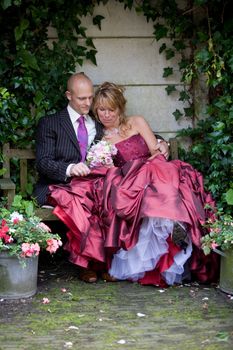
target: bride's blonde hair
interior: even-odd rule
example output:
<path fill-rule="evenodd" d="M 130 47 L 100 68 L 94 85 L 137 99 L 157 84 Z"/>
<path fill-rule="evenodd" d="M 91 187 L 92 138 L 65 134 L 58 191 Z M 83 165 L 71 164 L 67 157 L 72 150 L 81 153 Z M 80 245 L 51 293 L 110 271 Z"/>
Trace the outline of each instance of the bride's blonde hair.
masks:
<path fill-rule="evenodd" d="M 124 88 L 113 83 L 107 82 L 105 82 L 99 86 L 96 91 L 95 94 L 92 107 L 93 112 L 96 118 L 98 119 L 97 109 L 101 106 L 103 106 L 111 109 L 114 110 L 118 109 L 119 113 L 119 116 L 120 126 L 126 125 L 127 119 L 126 115 L 125 114 L 125 108 L 127 100 L 125 98 L 123 94 Z"/>

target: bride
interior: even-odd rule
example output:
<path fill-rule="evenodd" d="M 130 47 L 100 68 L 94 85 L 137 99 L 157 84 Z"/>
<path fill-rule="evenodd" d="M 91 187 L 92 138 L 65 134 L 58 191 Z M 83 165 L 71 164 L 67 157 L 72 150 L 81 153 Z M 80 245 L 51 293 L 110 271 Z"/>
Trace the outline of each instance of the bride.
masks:
<path fill-rule="evenodd" d="M 211 196 L 204 191 L 202 176 L 190 165 L 179 160 L 169 161 L 159 152 L 158 142 L 148 124 L 143 117 L 137 115 L 126 118 L 125 111 L 126 102 L 122 88 L 112 83 L 104 82 L 96 92 L 93 105 L 93 111 L 96 117 L 104 125 L 104 140 L 116 146 L 117 152 L 114 158 L 114 167 L 107 168 L 103 166 L 92 170 L 89 176 L 83 177 L 75 177 L 69 185 L 62 186 L 56 185 L 50 187 L 52 200 L 56 205 L 54 212 L 69 227 L 67 248 L 70 253 L 70 261 L 85 268 L 93 265 L 93 261 L 102 268 L 108 266 L 109 280 L 126 280 L 137 281 L 142 284 L 151 284 L 159 286 L 173 285 L 191 277 L 203 282 L 212 281 L 217 271 L 215 256 L 205 256 L 200 248 L 200 241 L 202 234 L 202 225 L 211 214 L 205 207 L 206 204 L 214 206 Z"/>

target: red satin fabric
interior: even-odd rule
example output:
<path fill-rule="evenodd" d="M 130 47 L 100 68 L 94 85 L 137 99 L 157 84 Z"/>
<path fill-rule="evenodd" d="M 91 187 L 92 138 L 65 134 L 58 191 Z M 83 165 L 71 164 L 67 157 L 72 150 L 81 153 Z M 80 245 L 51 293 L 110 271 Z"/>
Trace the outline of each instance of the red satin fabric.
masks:
<path fill-rule="evenodd" d="M 200 239 L 202 235 L 201 225 L 210 214 L 204 207 L 206 203 L 215 206 L 211 196 L 204 191 L 202 176 L 190 165 L 178 160 L 167 162 L 162 155 L 148 161 L 149 149 L 140 135 L 135 135 L 117 144 L 118 151 L 115 161 L 116 167 L 94 169 L 90 175 L 84 178 L 74 178 L 68 185 L 62 186 L 56 185 L 50 186 L 51 194 L 51 199 L 56 205 L 54 212 L 69 228 L 68 236 L 68 242 L 66 246 L 70 253 L 70 260 L 77 265 L 88 267 L 91 262 L 96 261 L 110 266 L 112 254 L 120 248 L 131 249 L 137 242 L 141 222 L 144 217 L 162 217 L 187 223 L 190 233 L 194 248 L 191 260 L 191 271 L 196 278 L 203 282 L 215 280 L 218 272 L 218 263 L 215 257 L 211 255 L 206 257 L 200 249 Z M 169 252 L 162 257 L 153 271 L 149 271 L 139 282 L 143 284 L 166 285 L 160 274 L 172 265 L 174 256 L 179 249 L 169 239 Z"/>

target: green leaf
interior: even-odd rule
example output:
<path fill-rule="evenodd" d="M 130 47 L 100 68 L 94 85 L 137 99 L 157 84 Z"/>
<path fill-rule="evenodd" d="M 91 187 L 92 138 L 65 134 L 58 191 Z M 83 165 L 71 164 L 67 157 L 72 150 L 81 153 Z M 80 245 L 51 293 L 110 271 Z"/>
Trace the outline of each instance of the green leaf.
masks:
<path fill-rule="evenodd" d="M 173 92 L 177 90 L 176 89 L 175 85 L 169 85 L 164 89 L 167 91 L 167 95 L 169 95 Z"/>
<path fill-rule="evenodd" d="M 102 15 L 98 15 L 94 17 L 93 20 L 93 24 L 98 26 L 99 30 L 101 30 L 101 21 L 106 17 L 100 16 Z"/>
<path fill-rule="evenodd" d="M 229 337 L 229 333 L 227 332 L 220 332 L 218 333 L 217 333 L 216 337 L 218 340 L 219 341 L 228 341 Z"/>
<path fill-rule="evenodd" d="M 87 52 L 86 57 L 88 59 L 94 64 L 97 66 L 96 57 L 95 58 L 97 51 L 95 50 L 91 50 Z"/>
<path fill-rule="evenodd" d="M 178 121 L 183 115 L 180 111 L 181 110 L 176 109 L 175 112 L 171 113 L 176 117 L 174 118 Z"/>
<path fill-rule="evenodd" d="M 205 48 L 203 48 L 203 49 L 196 53 L 195 58 L 199 63 L 199 64 L 201 63 L 203 64 L 207 62 L 211 57 L 211 55 L 209 51 Z"/>
<path fill-rule="evenodd" d="M 3 0 L 2 2 L 1 0 L 1 5 L 3 9 L 4 10 L 11 6 L 12 5 L 12 1 L 10 0 Z"/>
<path fill-rule="evenodd" d="M 191 107 L 187 107 L 189 108 L 184 108 L 185 116 L 190 117 L 194 116 L 193 115 L 193 108 Z"/>
<path fill-rule="evenodd" d="M 95 49 L 95 46 L 93 42 L 92 38 L 87 38 L 86 41 L 86 45 L 91 47 Z"/>
<path fill-rule="evenodd" d="M 229 205 L 233 205 L 233 189 L 229 189 L 226 193 L 226 200 Z"/>
<path fill-rule="evenodd" d="M 166 53 L 166 58 L 167 60 L 170 59 L 175 56 L 174 50 L 170 49 L 168 49 L 164 52 Z"/>
<path fill-rule="evenodd" d="M 154 25 L 154 29 L 155 29 L 153 33 L 157 41 L 158 41 L 162 38 L 167 37 L 168 32 L 168 28 L 163 25 L 159 24 L 155 24 L 157 25 Z"/>
<path fill-rule="evenodd" d="M 185 42 L 184 44 L 184 40 L 175 40 L 173 43 L 173 45 L 177 51 L 180 51 L 185 49 L 186 47 Z"/>
<path fill-rule="evenodd" d="M 19 41 L 22 37 L 25 30 L 26 29 L 27 29 L 29 25 L 29 21 L 25 19 L 21 20 L 21 21 L 19 26 L 15 28 L 15 37 L 16 41 Z"/>
<path fill-rule="evenodd" d="M 159 51 L 160 55 L 166 48 L 166 44 L 164 43 L 160 46 Z"/>
<path fill-rule="evenodd" d="M 180 96 L 179 101 L 188 101 L 190 98 L 189 94 L 184 90 L 180 92 Z"/>
<path fill-rule="evenodd" d="M 163 77 L 168 77 L 168 76 L 173 74 L 173 68 L 171 67 L 167 67 L 163 69 Z"/>
<path fill-rule="evenodd" d="M 33 68 L 31 69 L 39 70 L 39 69 L 36 58 L 32 53 L 23 49 L 21 49 L 19 53 L 19 54 L 21 57 L 25 66 L 28 67 Z"/>

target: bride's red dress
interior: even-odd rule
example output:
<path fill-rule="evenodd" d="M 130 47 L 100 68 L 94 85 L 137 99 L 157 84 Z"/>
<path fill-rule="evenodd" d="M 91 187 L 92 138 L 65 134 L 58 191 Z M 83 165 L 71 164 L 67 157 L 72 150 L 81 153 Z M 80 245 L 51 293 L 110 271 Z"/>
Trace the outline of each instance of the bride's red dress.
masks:
<path fill-rule="evenodd" d="M 187 163 L 178 160 L 168 161 L 161 155 L 150 160 L 149 150 L 143 138 L 138 134 L 116 144 L 118 151 L 114 161 L 115 167 L 110 168 L 102 167 L 92 170 L 91 174 L 86 177 L 76 177 L 67 185 L 58 185 L 50 186 L 50 199 L 55 205 L 54 213 L 66 224 L 68 228 L 66 249 L 70 252 L 70 261 L 83 267 L 88 267 L 90 261 L 103 263 L 110 267 L 113 253 L 117 252 L 120 248 L 130 250 L 137 244 L 139 231 L 143 218 L 164 218 L 185 223 L 189 230 L 193 248 L 190 264 L 190 270 L 194 278 L 202 282 L 209 282 L 215 280 L 218 270 L 217 258 L 213 255 L 205 256 L 200 248 L 200 239 L 203 234 L 201 226 L 210 214 L 204 207 L 208 204 L 214 206 L 211 196 L 204 191 L 202 175 Z M 174 256 L 180 249 L 168 237 L 167 241 L 169 249 L 160 259 L 154 268 L 146 273 L 138 282 L 144 284 L 166 285 L 161 274 L 172 265 Z"/>

